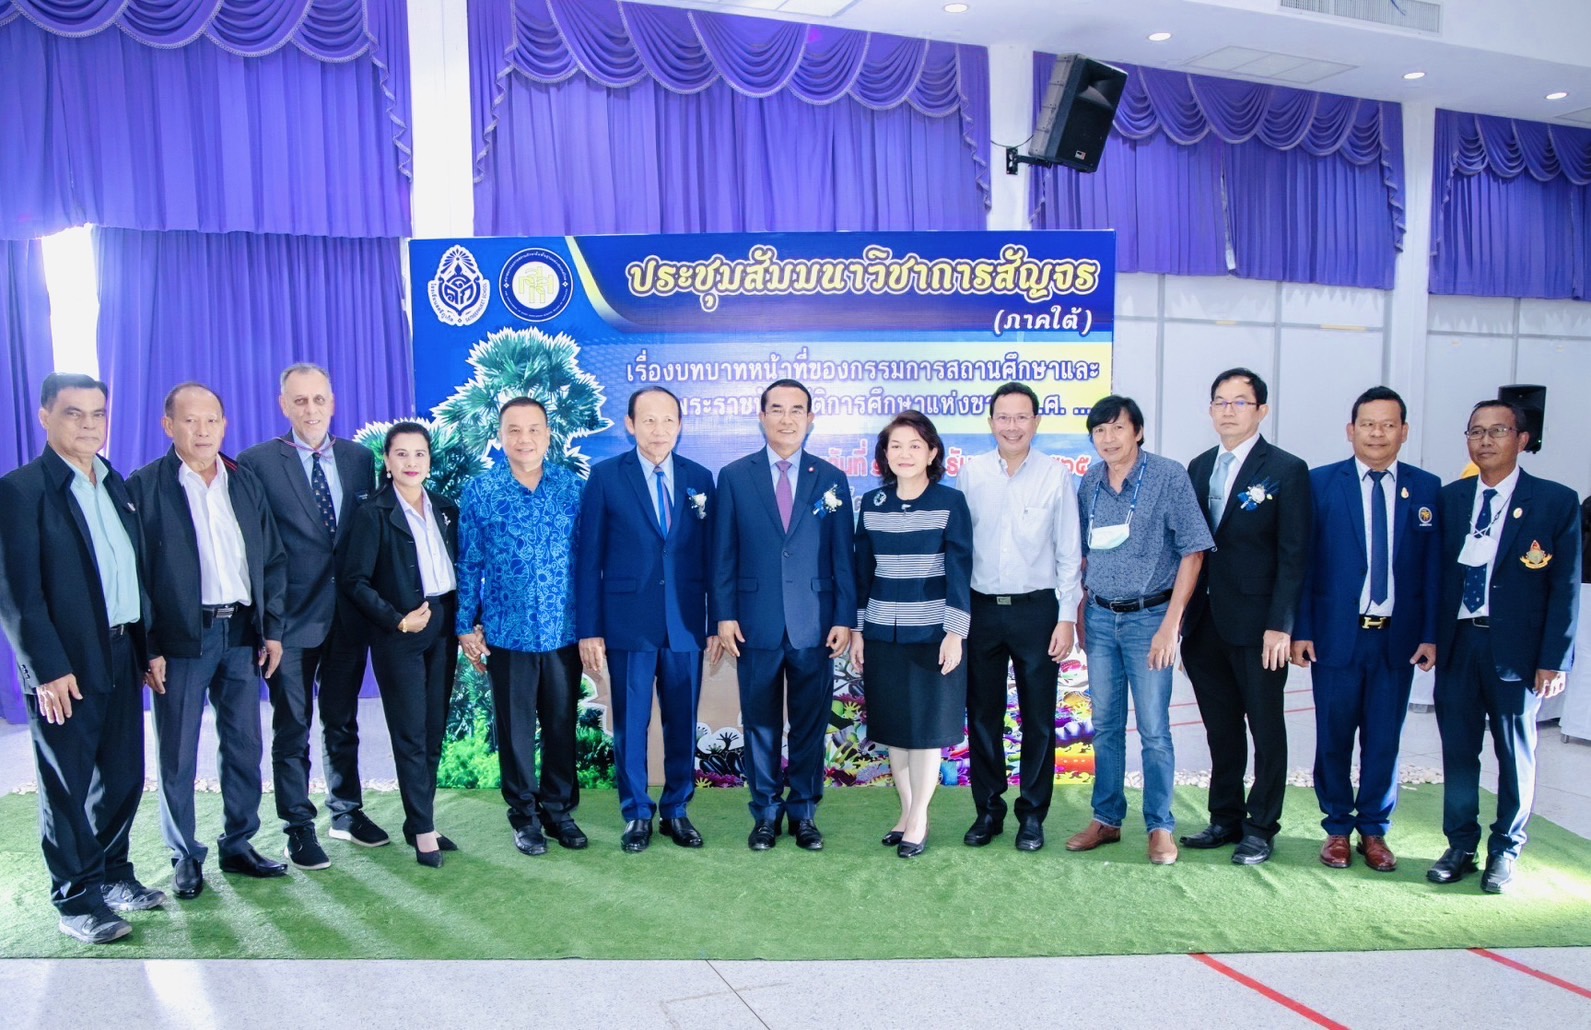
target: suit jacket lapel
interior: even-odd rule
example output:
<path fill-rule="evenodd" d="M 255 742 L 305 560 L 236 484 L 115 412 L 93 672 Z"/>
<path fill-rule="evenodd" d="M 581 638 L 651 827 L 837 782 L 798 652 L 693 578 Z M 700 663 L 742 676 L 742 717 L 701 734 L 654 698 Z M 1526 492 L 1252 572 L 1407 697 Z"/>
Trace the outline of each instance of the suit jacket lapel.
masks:
<path fill-rule="evenodd" d="M 773 487 L 773 472 L 768 460 L 768 452 L 765 448 L 754 455 L 753 466 L 753 488 L 760 498 L 776 532 L 783 536 L 786 532 L 779 513 Z M 792 515 L 792 526 L 795 521 Z"/>
<path fill-rule="evenodd" d="M 381 492 L 384 499 L 390 492 L 390 500 L 384 500 L 380 503 L 389 504 L 389 522 L 406 538 L 414 543 L 414 536 L 408 521 L 407 514 L 402 510 L 401 502 L 396 493 L 395 488 L 390 488 Z"/>
<path fill-rule="evenodd" d="M 813 511 L 818 485 L 817 462 L 813 456 L 803 450 L 793 459 L 800 462 L 800 473 L 793 502 L 793 508 L 789 532 L 794 532 L 803 517 L 816 517 Z"/>
<path fill-rule="evenodd" d="M 1514 491 L 1508 501 L 1508 505 L 1498 516 L 1502 523 L 1493 569 L 1494 573 L 1501 562 L 1524 553 L 1525 549 L 1517 546 L 1520 519 L 1512 517 L 1514 511 L 1529 512 L 1533 493 L 1533 478 L 1521 468 Z"/>
<path fill-rule="evenodd" d="M 1396 466 L 1397 476 L 1396 495 L 1394 505 L 1393 535 L 1391 557 L 1394 564 L 1402 548 L 1412 521 L 1415 502 L 1412 493 L 1408 488 L 1410 467 L 1399 461 Z"/>
<path fill-rule="evenodd" d="M 1368 569 L 1369 559 L 1364 518 L 1364 502 L 1356 464 L 1352 458 L 1344 463 L 1336 484 L 1340 501 L 1354 517 L 1348 523 L 1356 528 L 1352 535 L 1355 541 L 1365 569 Z"/>
<path fill-rule="evenodd" d="M 358 494 L 361 487 L 368 491 L 371 485 L 361 481 L 362 464 L 354 456 L 357 452 L 351 449 L 362 445 L 340 440 L 333 440 L 333 455 L 340 481 L 343 496 L 339 509 L 339 524 L 344 517 L 349 517 L 360 500 Z M 348 447 L 337 446 L 343 443 L 349 443 Z"/>
<path fill-rule="evenodd" d="M 283 473 L 290 488 L 301 503 L 307 516 L 313 524 L 321 525 L 321 517 L 318 506 L 314 500 L 297 448 L 287 436 L 280 439 L 280 456 Z"/>
<path fill-rule="evenodd" d="M 1238 470 L 1224 503 L 1221 521 L 1215 528 L 1217 533 L 1230 519 L 1233 513 L 1240 505 L 1239 498 L 1248 486 L 1261 479 L 1270 447 L 1261 435 Z"/>
<path fill-rule="evenodd" d="M 651 485 L 648 481 L 651 473 L 645 471 L 636 452 L 632 450 L 623 456 L 620 463 L 620 476 L 627 482 L 634 497 L 644 515 L 644 519 L 660 537 L 666 536 L 658 523 L 656 503 L 650 489 Z M 676 464 L 676 481 L 678 478 L 678 468 Z"/>

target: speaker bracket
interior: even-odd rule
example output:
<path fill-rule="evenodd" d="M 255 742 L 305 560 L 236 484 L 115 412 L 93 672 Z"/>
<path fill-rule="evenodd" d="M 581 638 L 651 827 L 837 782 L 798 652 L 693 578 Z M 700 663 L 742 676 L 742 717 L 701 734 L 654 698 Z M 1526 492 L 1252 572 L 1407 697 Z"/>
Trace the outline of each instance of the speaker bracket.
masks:
<path fill-rule="evenodd" d="M 1005 152 L 1005 170 L 1008 175 L 1014 175 L 1018 173 L 1018 167 L 1022 164 L 1029 164 L 1044 167 L 1051 167 L 1051 162 L 1030 156 L 1021 154 L 1018 147 L 1006 147 Z"/>

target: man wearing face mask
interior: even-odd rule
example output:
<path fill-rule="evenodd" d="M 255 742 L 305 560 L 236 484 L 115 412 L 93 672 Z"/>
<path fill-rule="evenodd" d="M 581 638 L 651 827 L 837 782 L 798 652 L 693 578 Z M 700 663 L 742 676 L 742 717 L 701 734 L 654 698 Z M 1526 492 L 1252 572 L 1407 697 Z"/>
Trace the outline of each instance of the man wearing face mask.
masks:
<path fill-rule="evenodd" d="M 1170 865 L 1178 859 L 1171 805 L 1175 764 L 1169 721 L 1172 676 L 1183 614 L 1212 539 L 1185 470 L 1174 461 L 1143 451 L 1144 427 L 1142 411 L 1132 399 L 1111 394 L 1095 404 L 1086 421 L 1101 462 L 1090 466 L 1078 490 L 1084 558 L 1084 600 L 1080 642 L 1088 653 L 1090 692 L 1094 707 L 1096 769 L 1090 825 L 1065 842 L 1068 851 L 1085 851 L 1119 841 L 1127 810 L 1124 792 L 1127 700 L 1131 690 L 1142 749 L 1144 814 L 1148 835 L 1148 858 L 1153 864 Z"/>

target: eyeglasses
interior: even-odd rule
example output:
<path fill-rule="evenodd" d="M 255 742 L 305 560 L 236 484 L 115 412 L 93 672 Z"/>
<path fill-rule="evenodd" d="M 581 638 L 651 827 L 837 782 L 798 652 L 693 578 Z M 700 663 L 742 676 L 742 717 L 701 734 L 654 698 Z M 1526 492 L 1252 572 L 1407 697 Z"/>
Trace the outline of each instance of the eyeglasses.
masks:
<path fill-rule="evenodd" d="M 992 421 L 995 425 L 1003 428 L 1010 427 L 1025 427 L 1033 421 L 1036 416 L 1028 414 L 1007 415 L 1003 414 L 993 416 Z"/>
<path fill-rule="evenodd" d="M 1484 437 L 1488 437 L 1493 440 L 1502 440 L 1517 432 L 1516 428 L 1505 426 L 1492 426 L 1490 427 L 1474 427 L 1466 430 L 1463 435 L 1470 440 L 1479 440 Z"/>
<path fill-rule="evenodd" d="M 1210 403 L 1209 408 L 1212 413 L 1229 411 L 1242 414 L 1250 408 L 1259 406 L 1256 402 L 1245 399 L 1237 399 L 1228 401 L 1217 400 Z"/>

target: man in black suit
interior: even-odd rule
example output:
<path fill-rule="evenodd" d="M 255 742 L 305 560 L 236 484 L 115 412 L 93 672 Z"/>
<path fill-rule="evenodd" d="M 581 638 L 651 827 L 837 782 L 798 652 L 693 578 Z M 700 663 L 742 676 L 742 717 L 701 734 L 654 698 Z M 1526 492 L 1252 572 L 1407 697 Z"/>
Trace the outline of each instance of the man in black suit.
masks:
<path fill-rule="evenodd" d="M 1480 474 L 1447 485 L 1441 490 L 1442 575 L 1437 638 L 1436 717 L 1442 742 L 1444 778 L 1444 831 L 1449 847 L 1426 875 L 1433 883 L 1454 883 L 1476 870 L 1475 855 L 1480 842 L 1479 807 L 1480 750 L 1488 722 L 1498 763 L 1497 817 L 1490 829 L 1482 888 L 1487 893 L 1504 893 L 1516 880 L 1515 865 L 1525 841 L 1535 785 L 1536 718 L 1541 702 L 1562 692 L 1572 660 L 1579 594 L 1579 518 L 1574 491 L 1560 484 L 1534 477 L 1517 466 L 1530 437 L 1521 410 L 1505 401 L 1487 400 L 1475 405 L 1466 428 L 1469 454 Z"/>
<path fill-rule="evenodd" d="M 1221 443 L 1192 460 L 1188 470 L 1196 496 L 1206 501 L 1205 512 L 1216 546 L 1207 555 L 1187 611 L 1183 657 L 1206 729 L 1212 767 L 1209 795 L 1210 825 L 1198 834 L 1181 838 L 1182 845 L 1198 849 L 1237 843 L 1232 863 L 1251 866 L 1269 860 L 1279 827 L 1287 773 L 1287 748 L 1283 697 L 1293 629 L 1309 555 L 1313 512 L 1308 468 L 1302 460 L 1271 445 L 1259 433 L 1259 425 L 1269 413 L 1267 385 L 1257 374 L 1243 367 L 1223 371 L 1212 383 L 1210 413 Z M 1253 737 L 1255 781 L 1245 804 L 1244 786 L 1249 734 Z"/>
<path fill-rule="evenodd" d="M 14 650 L 27 705 L 39 781 L 41 841 L 62 932 L 85 943 L 105 943 L 126 936 L 132 928 L 114 913 L 160 907 L 166 896 L 137 882 L 127 845 L 143 783 L 142 683 L 147 669 L 145 645 L 149 607 L 140 579 L 141 534 L 135 507 L 120 476 L 97 454 L 106 437 L 108 387 L 88 376 L 54 373 L 43 381 L 39 415 L 49 444 L 38 459 L 0 478 L 0 508 L 6 523 L 0 538 L 0 621 Z"/>
<path fill-rule="evenodd" d="M 389 836 L 364 815 L 358 767 L 357 707 L 368 647 L 350 613 L 339 611 L 333 554 L 356 507 L 375 491 L 374 460 L 367 448 L 329 435 L 335 400 L 326 371 L 303 362 L 289 367 L 281 375 L 280 408 L 292 426 L 290 433 L 244 450 L 237 461 L 262 481 L 288 561 L 282 661 L 269 682 L 273 711 L 272 753 L 277 811 L 287 835 L 286 858 L 299 869 L 325 869 L 330 863 L 315 834 L 316 809 L 309 797 L 309 731 L 317 688 L 323 729 L 327 804 L 332 814 L 331 837 L 371 847 L 388 844 Z"/>
<path fill-rule="evenodd" d="M 203 890 L 202 865 L 208 849 L 195 837 L 194 792 L 199 737 L 206 695 L 216 715 L 225 829 L 219 840 L 222 871 L 263 878 L 286 875 L 286 865 L 263 858 L 250 843 L 259 826 L 261 739 L 258 680 L 261 668 L 268 678 L 280 663 L 287 562 L 259 479 L 221 454 L 226 422 L 221 398 L 202 384 L 184 382 L 166 394 L 162 426 L 174 444 L 166 456 L 133 473 L 128 486 L 139 509 L 146 542 L 145 568 L 154 612 L 154 629 L 150 639 L 151 664 L 164 676 L 164 693 L 157 694 L 152 705 L 157 740 L 162 832 L 172 856 L 174 893 L 183 900 L 197 897 Z"/>

